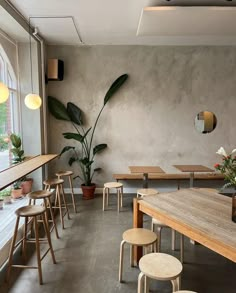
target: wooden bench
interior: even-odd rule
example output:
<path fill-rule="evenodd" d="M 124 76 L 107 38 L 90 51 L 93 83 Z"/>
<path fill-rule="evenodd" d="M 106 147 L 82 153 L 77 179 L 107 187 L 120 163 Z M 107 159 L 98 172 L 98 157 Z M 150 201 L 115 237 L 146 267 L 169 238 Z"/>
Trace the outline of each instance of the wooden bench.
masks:
<path fill-rule="evenodd" d="M 177 188 L 180 189 L 180 181 L 185 180 L 190 180 L 190 174 L 188 173 L 177 173 L 173 174 L 163 173 L 158 173 L 154 174 L 149 174 L 148 179 L 149 180 L 166 180 L 177 181 Z M 195 173 L 194 176 L 194 180 L 223 180 L 224 178 L 225 177 L 221 174 L 217 173 Z M 121 180 L 143 180 L 143 174 L 113 174 L 113 178 L 118 182 Z"/>

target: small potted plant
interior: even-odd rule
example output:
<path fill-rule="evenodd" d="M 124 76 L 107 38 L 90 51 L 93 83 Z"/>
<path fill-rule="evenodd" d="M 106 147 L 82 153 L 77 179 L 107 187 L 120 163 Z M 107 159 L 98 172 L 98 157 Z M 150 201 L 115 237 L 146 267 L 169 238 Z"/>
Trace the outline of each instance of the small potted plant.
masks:
<path fill-rule="evenodd" d="M 15 183 L 14 181 L 13 188 L 11 191 L 11 195 L 13 199 L 16 199 L 21 198 L 23 193 L 21 185 L 21 181 L 16 181 Z"/>
<path fill-rule="evenodd" d="M 11 204 L 11 189 L 7 188 L 1 191 L 0 192 L 0 198 L 2 198 L 4 202 L 4 204 Z"/>
<path fill-rule="evenodd" d="M 22 142 L 20 136 L 17 135 L 13 133 L 10 136 L 10 140 L 13 147 L 9 150 L 12 152 L 13 156 L 13 161 L 12 159 L 13 164 L 16 164 L 24 161 L 25 160 L 24 151 L 22 148 Z M 21 182 L 20 185 L 22 189 L 22 194 L 24 195 L 29 193 L 32 189 L 33 180 L 32 178 L 28 178 L 25 176 L 20 179 Z M 19 182 L 18 183 L 19 185 Z"/>

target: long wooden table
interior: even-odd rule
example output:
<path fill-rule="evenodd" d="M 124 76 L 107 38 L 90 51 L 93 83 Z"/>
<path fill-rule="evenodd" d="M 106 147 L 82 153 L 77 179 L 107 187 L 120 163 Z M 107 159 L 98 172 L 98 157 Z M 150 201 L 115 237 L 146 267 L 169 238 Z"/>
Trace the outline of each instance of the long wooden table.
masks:
<path fill-rule="evenodd" d="M 219 194 L 215 191 L 204 189 L 190 188 L 192 189 L 182 189 L 174 192 L 166 193 L 162 193 L 152 196 L 146 197 L 140 200 L 134 199 L 134 204 L 133 223 L 135 228 L 143 226 L 143 213 L 160 220 L 175 230 L 188 237 L 194 240 L 236 263 L 236 224 L 231 221 L 231 198 Z M 137 247 L 134 251 L 135 261 L 138 262 L 142 254 L 141 248 Z"/>
<path fill-rule="evenodd" d="M 58 154 L 50 154 L 46 155 L 39 155 L 28 160 L 13 166 L 1 172 L 0 173 L 0 190 L 1 190 L 18 180 L 24 176 L 27 175 L 32 172 L 59 156 Z"/>

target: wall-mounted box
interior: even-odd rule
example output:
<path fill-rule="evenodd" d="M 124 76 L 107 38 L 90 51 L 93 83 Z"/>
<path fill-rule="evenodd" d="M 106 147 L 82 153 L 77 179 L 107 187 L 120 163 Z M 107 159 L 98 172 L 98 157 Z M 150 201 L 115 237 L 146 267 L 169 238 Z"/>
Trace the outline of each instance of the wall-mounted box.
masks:
<path fill-rule="evenodd" d="M 47 70 L 47 77 L 49 81 L 59 81 L 63 80 L 64 74 L 64 62 L 62 60 L 56 59 L 48 59 Z"/>

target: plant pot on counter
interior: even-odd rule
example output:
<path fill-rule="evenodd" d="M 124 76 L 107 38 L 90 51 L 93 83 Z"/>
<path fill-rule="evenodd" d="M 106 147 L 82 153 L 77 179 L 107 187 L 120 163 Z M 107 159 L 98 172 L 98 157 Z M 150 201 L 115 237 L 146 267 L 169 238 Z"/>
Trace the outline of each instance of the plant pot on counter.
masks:
<path fill-rule="evenodd" d="M 14 199 L 17 199 L 22 197 L 22 188 L 18 188 L 20 189 L 12 189 L 11 193 L 11 197 Z"/>
<path fill-rule="evenodd" d="M 20 184 L 22 185 L 20 185 L 22 189 L 22 194 L 25 195 L 31 192 L 32 188 L 33 180 L 32 178 L 29 178 L 27 179 Z"/>
<path fill-rule="evenodd" d="M 96 190 L 96 186 L 93 182 L 91 186 L 87 186 L 84 184 L 81 185 L 82 193 L 83 191 L 83 196 L 82 198 L 86 200 L 89 200 L 94 198 L 95 188 Z"/>

